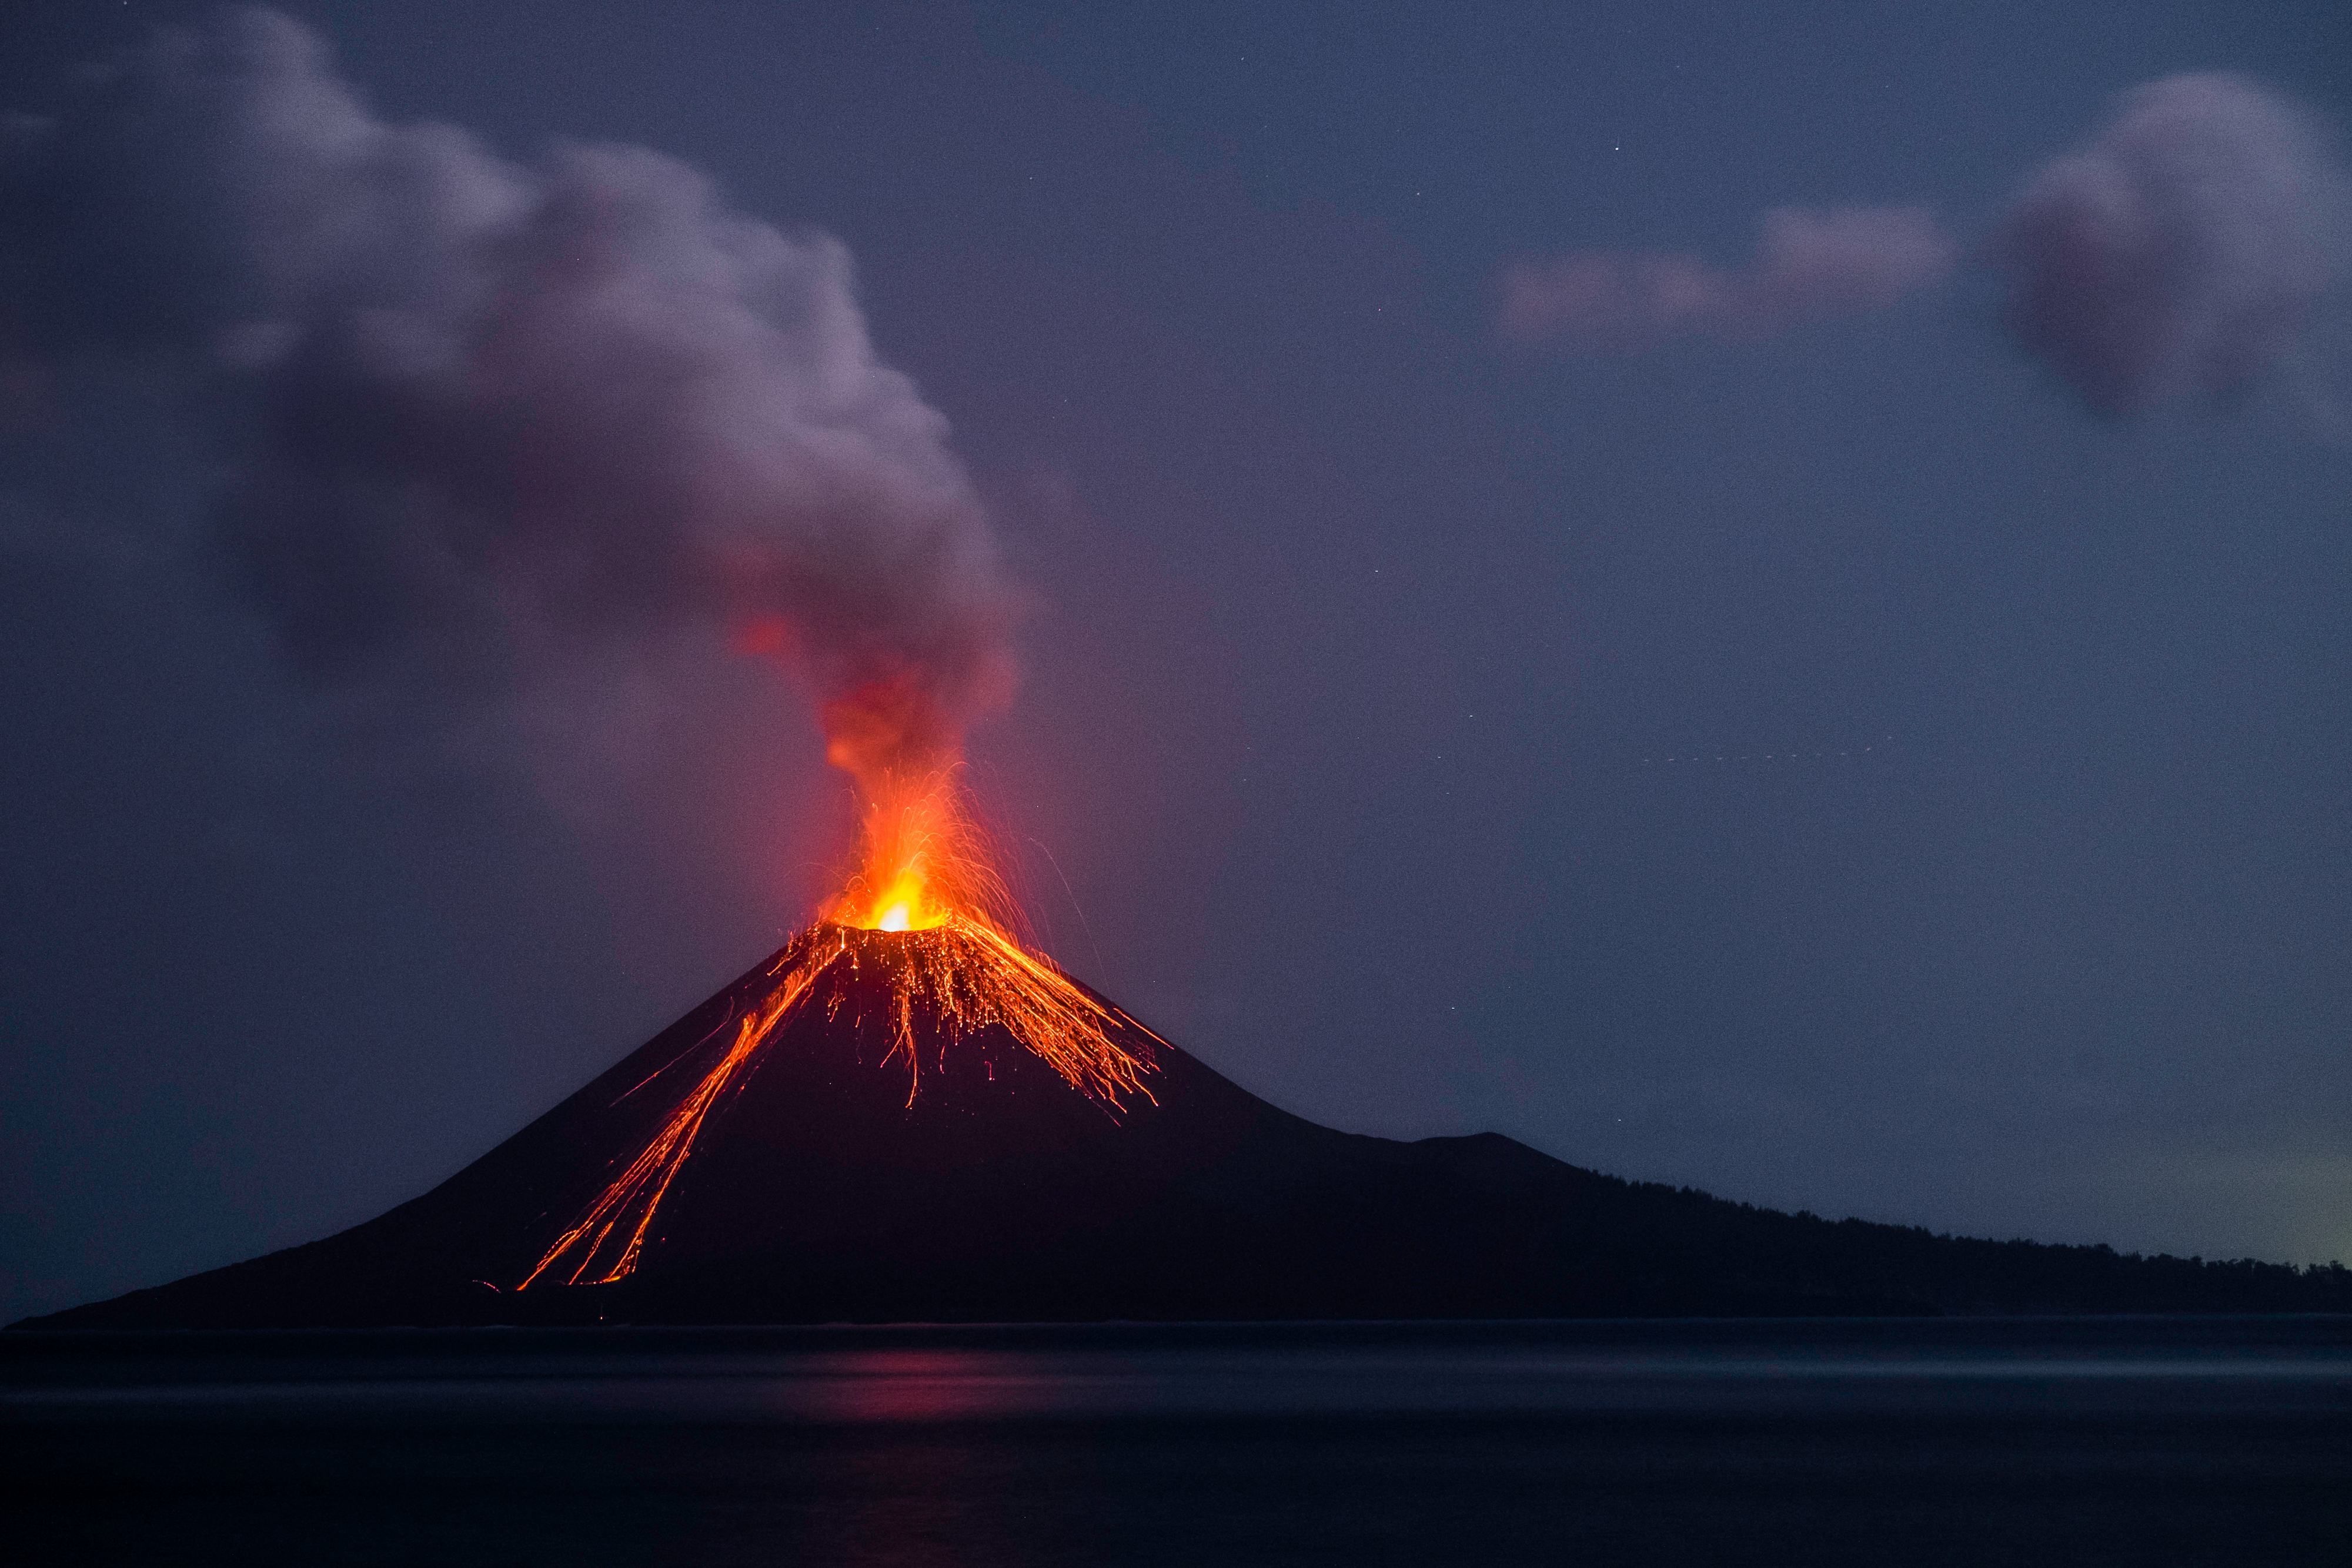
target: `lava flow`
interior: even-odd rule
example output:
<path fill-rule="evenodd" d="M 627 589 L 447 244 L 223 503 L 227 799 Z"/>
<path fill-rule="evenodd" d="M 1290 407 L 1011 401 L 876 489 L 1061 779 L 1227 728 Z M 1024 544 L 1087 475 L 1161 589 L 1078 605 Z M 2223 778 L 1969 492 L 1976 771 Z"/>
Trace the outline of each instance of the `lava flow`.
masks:
<path fill-rule="evenodd" d="M 951 772 L 942 768 L 901 786 L 892 774 L 859 771 L 867 799 L 861 865 L 822 918 L 790 941 L 770 967 L 776 983 L 762 1002 L 737 1019 L 730 1047 L 682 1099 L 635 1159 L 551 1246 L 520 1288 L 547 1280 L 567 1283 L 610 1283 L 636 1269 L 662 1199 L 689 1156 L 707 1119 L 730 1092 L 742 1088 L 762 1049 L 787 1019 L 814 1005 L 832 1019 L 859 988 L 845 985 L 880 939 L 889 1045 L 880 1065 L 904 1060 L 910 1109 L 921 1089 L 927 1042 L 939 1052 L 992 1025 L 1000 1027 L 1115 1117 L 1131 1094 L 1152 1098 L 1143 1081 L 1154 1070 L 1151 1032 L 1071 981 L 1054 963 L 1013 936 L 1013 907 Z"/>

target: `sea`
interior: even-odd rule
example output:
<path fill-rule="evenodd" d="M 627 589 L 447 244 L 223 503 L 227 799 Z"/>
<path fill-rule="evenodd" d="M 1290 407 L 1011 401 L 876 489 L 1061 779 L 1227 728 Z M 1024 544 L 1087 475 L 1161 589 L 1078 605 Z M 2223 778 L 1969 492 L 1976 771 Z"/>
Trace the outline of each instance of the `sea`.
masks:
<path fill-rule="evenodd" d="M 993 1564 L 2065 1564 L 2352 1565 L 2352 1318 L 2205 1317 L 1113 1325 L 0 1334 L 0 1547 L 12 1563 Z"/>

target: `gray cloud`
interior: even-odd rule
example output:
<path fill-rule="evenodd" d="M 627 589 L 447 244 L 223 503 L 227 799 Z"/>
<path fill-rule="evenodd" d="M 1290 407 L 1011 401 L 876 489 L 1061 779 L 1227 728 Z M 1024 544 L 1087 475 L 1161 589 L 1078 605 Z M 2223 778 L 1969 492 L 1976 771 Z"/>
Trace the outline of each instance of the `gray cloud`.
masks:
<path fill-rule="evenodd" d="M 2224 390 L 2249 380 L 2291 349 L 2344 259 L 2344 183 L 2316 131 L 2293 105 L 2249 80 L 2222 73 L 2169 76 L 2134 89 L 2092 142 L 2044 166 L 2028 183 L 1990 244 L 1987 255 L 2012 276 L 2008 323 L 2028 349 L 2048 361 L 2095 408 L 2137 411 L 2190 392 Z"/>
<path fill-rule="evenodd" d="M 1814 211 L 1780 207 L 1765 214 L 1756 260 L 1743 272 L 1715 270 L 1690 255 L 1589 251 L 1513 264 L 1502 275 L 1499 322 L 1505 335 L 1521 343 L 1573 351 L 1632 350 L 1684 334 L 1735 340 L 1769 338 L 1800 324 L 1878 310 L 1947 276 L 1954 262 L 1954 247 L 1927 208 L 1909 206 Z"/>
<path fill-rule="evenodd" d="M 518 626 L 541 643 L 648 644 L 704 622 L 796 664 L 854 740 L 887 750 L 951 746 L 969 717 L 1010 692 L 1008 631 L 1017 608 L 980 503 L 948 445 L 946 421 L 873 353 L 842 246 L 730 214 L 695 171 L 638 148 L 569 147 L 530 168 L 496 158 L 459 129 L 382 122 L 335 74 L 321 41 L 282 16 L 245 10 L 170 33 L 93 82 L 55 121 L 12 121 L 0 171 L 0 340 L 37 364 L 98 353 L 172 366 L 199 389 L 232 459 L 215 539 L 301 664 L 331 676 L 493 664 Z"/>

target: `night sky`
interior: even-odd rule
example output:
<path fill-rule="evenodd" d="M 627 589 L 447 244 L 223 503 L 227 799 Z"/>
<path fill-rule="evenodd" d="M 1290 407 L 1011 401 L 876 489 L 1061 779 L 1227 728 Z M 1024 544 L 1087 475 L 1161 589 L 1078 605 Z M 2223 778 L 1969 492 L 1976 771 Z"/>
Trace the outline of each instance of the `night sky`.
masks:
<path fill-rule="evenodd" d="M 875 351 L 939 412 L 1023 601 L 1018 695 L 973 731 L 971 771 L 1045 946 L 1175 1042 L 1275 1103 L 1337 1127 L 1404 1137 L 1496 1129 L 1578 1165 L 1767 1205 L 1979 1234 L 2305 1262 L 2352 1253 L 2352 307 L 2341 270 L 2242 375 L 2097 382 L 2008 317 L 2020 194 L 2051 161 L 2092 142 L 2134 88 L 2183 72 L 2236 72 L 2327 125 L 2352 121 L 2352 14 L 2335 2 L 2109 5 L 819 5 L 289 4 L 382 121 L 456 125 L 523 168 L 584 143 L 647 147 L 701 171 L 735 214 L 846 246 Z M 345 617 L 295 636 L 218 522 L 255 460 L 233 392 L 123 336 L 211 285 L 101 246 L 73 280 L 95 326 L 69 343 L 29 292 L 0 317 L 0 1310 L 10 1318 L 163 1281 L 350 1226 L 438 1182 L 775 947 L 828 894 L 853 819 L 803 688 L 667 601 L 659 648 L 583 615 L 553 654 L 436 636 L 432 679 L 313 656 Z M 210 6 L 88 4 L 11 12 L 0 110 L 68 115 L 78 73 Z M 1757 247 L 1768 212 L 1889 208 L 1942 236 L 1855 295 L 1796 293 Z M 1627 281 L 1598 317 L 1514 329 L 1510 277 L 1638 278 L 1663 254 L 1730 282 L 1694 318 Z M 2310 185 L 2279 198 L 2339 258 L 2346 216 Z"/>

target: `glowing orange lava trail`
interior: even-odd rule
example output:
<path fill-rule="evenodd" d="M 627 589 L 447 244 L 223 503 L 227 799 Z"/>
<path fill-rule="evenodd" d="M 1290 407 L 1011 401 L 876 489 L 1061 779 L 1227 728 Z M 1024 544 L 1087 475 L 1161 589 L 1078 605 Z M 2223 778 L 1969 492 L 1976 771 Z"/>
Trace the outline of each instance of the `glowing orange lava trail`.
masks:
<path fill-rule="evenodd" d="M 625 1245 L 611 1270 L 592 1282 L 613 1282 L 632 1272 L 659 1204 L 687 1158 L 708 1112 L 782 1019 L 804 998 L 821 973 L 842 952 L 840 946 L 795 967 L 759 1011 L 741 1019 L 736 1040 L 718 1065 L 701 1080 L 620 1178 L 614 1181 L 574 1226 L 557 1239 L 518 1289 L 535 1282 L 572 1249 L 581 1247 L 580 1259 L 564 1283 L 580 1283 L 614 1230 L 626 1222 L 631 1209 L 644 1199 Z"/>

